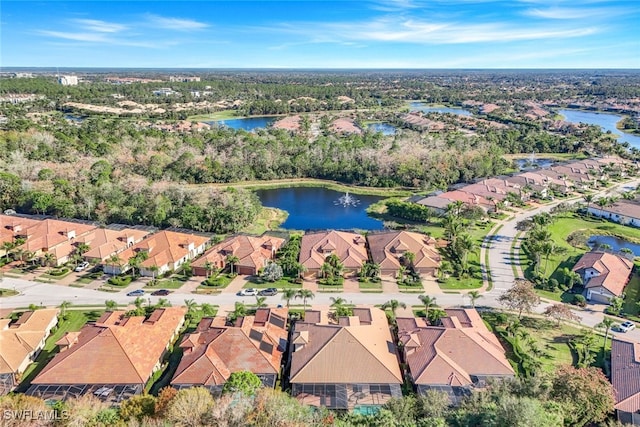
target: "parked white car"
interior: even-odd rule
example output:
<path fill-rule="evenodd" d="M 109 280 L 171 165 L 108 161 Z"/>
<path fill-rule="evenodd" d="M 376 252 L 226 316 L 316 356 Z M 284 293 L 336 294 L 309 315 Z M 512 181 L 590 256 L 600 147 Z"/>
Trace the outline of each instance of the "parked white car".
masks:
<path fill-rule="evenodd" d="M 84 270 L 89 267 L 90 263 L 85 261 L 79 264 L 78 264 L 74 270 L 76 272 L 80 272 Z"/>
<path fill-rule="evenodd" d="M 240 296 L 254 296 L 258 295 L 258 293 L 257 289 L 253 288 L 246 288 L 248 289 L 243 289 L 238 292 L 237 295 Z"/>
<path fill-rule="evenodd" d="M 636 327 L 635 323 L 634 323 L 630 321 L 625 321 L 617 327 L 618 331 L 625 333 L 632 330 Z"/>

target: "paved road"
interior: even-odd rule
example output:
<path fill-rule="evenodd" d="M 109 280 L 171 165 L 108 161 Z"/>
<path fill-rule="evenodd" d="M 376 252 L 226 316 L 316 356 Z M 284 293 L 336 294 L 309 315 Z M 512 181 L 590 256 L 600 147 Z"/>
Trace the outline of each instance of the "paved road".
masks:
<path fill-rule="evenodd" d="M 57 306 L 63 301 L 69 301 L 75 306 L 90 305 L 103 305 L 106 300 L 114 300 L 120 304 L 131 304 L 134 298 L 125 296 L 130 289 L 115 293 L 109 293 L 91 289 L 40 283 L 14 278 L 5 277 L 1 287 L 18 290 L 20 295 L 0 299 L 0 308 L 10 308 L 27 307 L 31 304 L 51 306 Z M 555 205 L 551 204 L 517 214 L 516 216 L 502 222 L 502 227 L 492 239 L 488 248 L 490 273 L 493 281 L 493 289 L 484 293 L 477 305 L 499 307 L 497 297 L 514 284 L 514 276 L 511 264 L 511 245 L 517 233 L 516 226 L 517 222 L 541 212 L 548 211 Z M 409 305 L 419 305 L 418 295 L 396 292 L 380 294 L 370 293 L 344 293 L 317 293 L 311 303 L 315 306 L 327 306 L 331 304 L 331 297 L 340 297 L 353 304 L 381 304 L 393 298 Z M 232 308 L 236 301 L 256 302 L 253 297 L 239 297 L 229 293 L 217 295 L 202 295 L 179 293 L 173 293 L 166 297 L 174 305 L 184 304 L 184 299 L 192 299 L 199 303 L 217 304 L 224 309 Z M 464 305 L 470 303 L 462 294 L 434 293 L 438 304 L 444 307 Z M 588 309 L 577 313 L 582 317 L 581 323 L 592 328 L 603 319 L 602 313 L 595 309 Z M 267 297 L 267 303 L 271 305 L 283 304 L 281 295 Z M 626 187 L 640 184 L 640 178 L 631 183 L 627 183 L 607 192 L 621 191 Z M 640 342 L 640 330 L 635 330 L 624 336 Z M 536 311 L 542 312 L 548 304 L 541 304 Z M 154 303 L 160 298 L 148 296 L 144 296 Z"/>

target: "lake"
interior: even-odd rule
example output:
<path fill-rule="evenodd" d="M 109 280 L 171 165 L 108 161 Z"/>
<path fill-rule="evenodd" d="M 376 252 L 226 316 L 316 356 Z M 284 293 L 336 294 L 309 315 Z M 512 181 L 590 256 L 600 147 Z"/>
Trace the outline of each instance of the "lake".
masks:
<path fill-rule="evenodd" d="M 453 108 L 441 106 L 431 106 L 427 104 L 420 102 L 410 102 L 410 111 L 419 111 L 427 113 L 433 112 L 442 113 L 449 113 L 464 116 L 471 116 L 472 114 L 471 112 L 465 109 L 461 108 Z"/>
<path fill-rule="evenodd" d="M 565 120 L 572 123 L 582 123 L 599 126 L 605 131 L 609 131 L 619 137 L 616 139 L 620 142 L 628 142 L 632 148 L 633 147 L 640 149 L 640 137 L 629 133 L 623 132 L 616 128 L 616 124 L 624 117 L 616 114 L 595 112 L 579 110 L 574 110 L 562 109 L 557 112 L 563 116 Z"/>
<path fill-rule="evenodd" d="M 530 170 L 549 167 L 554 164 L 554 160 L 550 159 L 541 158 L 539 159 L 534 159 L 532 164 L 530 159 L 515 159 L 514 161 L 517 165 L 520 171 Z"/>
<path fill-rule="evenodd" d="M 625 240 L 612 236 L 608 236 L 594 235 L 589 238 L 588 243 L 589 247 L 593 248 L 595 246 L 599 244 L 605 244 L 610 245 L 613 251 L 619 251 L 623 248 L 627 248 L 632 250 L 635 256 L 640 256 L 640 244 L 631 243 Z"/>
<path fill-rule="evenodd" d="M 366 210 L 369 205 L 383 198 L 376 196 L 352 195 L 360 202 L 355 206 L 343 206 L 335 204 L 344 193 L 320 187 L 291 187 L 285 188 L 258 190 L 256 192 L 263 206 L 279 208 L 290 213 L 287 219 L 281 226 L 286 229 L 307 230 L 332 229 L 352 229 L 375 230 L 383 229 L 383 222 L 368 216 Z"/>
<path fill-rule="evenodd" d="M 240 118 L 228 119 L 213 121 L 206 121 L 205 123 L 212 125 L 225 126 L 236 130 L 241 129 L 248 131 L 251 131 L 260 128 L 266 128 L 273 123 L 277 119 L 274 117 L 247 117 L 245 118 Z"/>
<path fill-rule="evenodd" d="M 366 127 L 370 130 L 374 132 L 380 132 L 384 135 L 395 135 L 396 131 L 395 127 L 389 124 L 385 123 L 371 123 Z"/>

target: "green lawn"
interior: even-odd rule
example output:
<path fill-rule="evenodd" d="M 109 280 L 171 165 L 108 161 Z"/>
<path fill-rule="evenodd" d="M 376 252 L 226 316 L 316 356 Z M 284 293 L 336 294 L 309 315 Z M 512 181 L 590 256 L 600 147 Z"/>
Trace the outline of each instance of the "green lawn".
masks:
<path fill-rule="evenodd" d="M 156 279 L 155 284 L 151 284 L 154 282 L 150 282 L 143 288 L 148 289 L 177 289 L 184 285 L 189 279 L 189 277 L 181 275 L 174 275 L 173 277 L 166 279 Z"/>
<path fill-rule="evenodd" d="M 59 280 L 71 274 L 72 270 L 68 269 L 67 271 L 62 274 L 58 275 L 51 274 L 48 272 L 41 275 L 40 274 L 40 278 L 52 280 Z"/>
<path fill-rule="evenodd" d="M 245 233 L 255 235 L 261 235 L 267 231 L 278 229 L 283 222 L 288 218 L 288 212 L 280 209 L 268 207 L 263 207 L 254 221 L 241 231 Z"/>
<path fill-rule="evenodd" d="M 35 360 L 35 362 L 28 366 L 22 376 L 22 380 L 16 391 L 25 392 L 33 379 L 55 355 L 58 351 L 58 347 L 55 344 L 66 332 L 79 331 L 87 322 L 97 320 L 104 310 L 86 311 L 68 309 L 66 313 L 70 316 L 66 321 L 60 320 L 54 333 L 52 333 L 46 341 L 43 349 Z"/>
<path fill-rule="evenodd" d="M 0 288 L 0 297 L 8 297 L 13 296 L 18 294 L 18 292 L 13 290 L 4 288 Z"/>
<path fill-rule="evenodd" d="M 215 277 L 210 277 L 202 281 L 201 288 L 214 289 L 222 289 L 226 288 L 235 276 L 231 277 L 227 274 L 219 274 Z M 206 284 L 208 279 L 214 284 L 210 285 Z"/>
<path fill-rule="evenodd" d="M 220 288 L 216 288 L 207 286 L 198 286 L 194 292 L 194 293 L 199 294 L 205 294 L 216 295 L 221 293 L 221 292 Z"/>
<path fill-rule="evenodd" d="M 377 282 L 368 281 L 366 282 L 359 282 L 359 288 L 361 292 L 368 293 L 375 293 L 382 292 L 382 284 L 381 282 L 375 283 Z"/>
<path fill-rule="evenodd" d="M 535 291 L 540 297 L 559 302 L 568 303 L 573 303 L 574 295 L 567 292 L 563 292 L 559 291 L 553 292 L 540 289 L 535 289 Z"/>
<path fill-rule="evenodd" d="M 524 335 L 529 336 L 544 353 L 540 360 L 542 364 L 542 369 L 546 371 L 551 372 L 561 365 L 570 364 L 575 364 L 576 358 L 572 350 L 569 345 L 569 341 L 573 338 L 581 334 L 581 329 L 573 326 L 562 324 L 558 328 L 555 322 L 544 319 L 528 317 L 524 316 L 521 322 L 523 326 Z M 507 357 L 513 363 L 517 362 L 517 358 L 513 352 L 511 346 L 502 336 L 505 332 L 505 325 L 497 324 L 496 317 L 497 312 L 483 312 L 482 317 L 489 326 L 491 330 L 496 333 L 507 351 Z M 602 340 L 599 333 L 596 333 L 596 344 L 592 350 L 592 353 L 601 354 Z M 518 319 L 516 315 L 507 315 L 511 321 Z M 596 365 L 602 360 L 597 358 Z"/>
<path fill-rule="evenodd" d="M 481 287 L 483 283 L 481 278 L 474 277 L 464 278 L 449 277 L 443 282 L 438 282 L 439 287 L 444 290 L 463 289 L 461 290 L 472 289 L 477 289 Z"/>
<path fill-rule="evenodd" d="M 302 289 L 302 284 L 296 283 L 294 278 L 284 277 L 276 281 L 272 282 L 266 281 L 257 276 L 252 276 L 242 288 L 252 288 L 261 289 L 272 288 L 276 288 L 281 290 L 290 288 L 295 289 Z"/>
<path fill-rule="evenodd" d="M 635 303 L 640 301 L 640 263 L 636 263 L 635 273 L 632 277 L 630 281 L 625 289 L 625 302 L 623 306 L 623 311 L 624 313 L 636 316 L 640 313 L 640 307 Z"/>

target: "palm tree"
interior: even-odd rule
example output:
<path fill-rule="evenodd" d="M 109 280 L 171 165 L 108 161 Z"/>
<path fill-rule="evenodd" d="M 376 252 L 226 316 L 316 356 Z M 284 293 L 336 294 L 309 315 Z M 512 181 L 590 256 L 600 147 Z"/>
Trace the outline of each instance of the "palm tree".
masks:
<path fill-rule="evenodd" d="M 69 301 L 64 300 L 60 305 L 61 313 L 61 317 L 64 318 L 66 313 L 66 310 L 70 307 L 72 303 Z"/>
<path fill-rule="evenodd" d="M 14 258 L 16 261 L 20 261 L 20 265 L 22 265 L 24 256 L 26 251 L 22 248 L 19 247 L 14 249 L 13 254 Z"/>
<path fill-rule="evenodd" d="M 306 311 L 306 304 L 308 299 L 313 299 L 315 295 L 314 294 L 311 290 L 307 289 L 301 289 L 299 290 L 298 290 L 296 295 L 295 298 L 302 298 L 303 300 L 303 310 Z"/>
<path fill-rule="evenodd" d="M 597 328 L 605 329 L 605 333 L 603 345 L 602 349 L 603 353 L 604 353 L 606 346 L 607 340 L 609 333 L 610 330 L 614 324 L 614 320 L 608 317 L 604 317 L 602 321 L 596 325 L 596 329 Z"/>
<path fill-rule="evenodd" d="M 266 301 L 266 297 L 262 296 L 256 296 L 256 307 L 259 308 L 267 307 Z"/>
<path fill-rule="evenodd" d="M 215 265 L 215 264 L 209 261 L 206 261 L 204 265 L 205 270 L 206 274 L 206 278 L 209 278 L 210 275 L 212 270 Z"/>
<path fill-rule="evenodd" d="M 215 314 L 215 310 L 213 306 L 211 304 L 207 303 L 203 303 L 200 307 L 203 316 L 208 317 L 212 316 Z"/>
<path fill-rule="evenodd" d="M 327 262 L 324 262 L 321 267 L 320 270 L 321 276 L 325 278 L 329 277 L 333 277 L 333 269 L 331 265 Z"/>
<path fill-rule="evenodd" d="M 472 308 L 475 308 L 475 302 L 480 298 L 484 296 L 482 295 L 481 295 L 479 291 L 470 291 L 465 295 L 469 298 Z"/>
<path fill-rule="evenodd" d="M 47 253 L 44 253 L 43 258 L 44 266 L 52 266 L 57 262 L 56 257 L 53 253 L 49 252 L 45 252 Z"/>
<path fill-rule="evenodd" d="M 282 299 L 286 301 L 286 305 L 288 309 L 290 306 L 290 301 L 291 299 L 296 297 L 297 296 L 297 292 L 295 289 L 291 288 L 286 288 L 285 290 L 284 288 L 282 295 Z"/>
<path fill-rule="evenodd" d="M 81 242 L 76 245 L 76 249 L 77 253 L 81 255 L 88 251 L 90 248 L 90 247 L 87 243 Z"/>
<path fill-rule="evenodd" d="M 419 300 L 421 301 L 425 308 L 425 317 L 428 321 L 429 317 L 429 313 L 430 309 L 436 308 L 439 306 L 436 302 L 436 298 L 434 297 L 430 297 L 429 295 L 425 294 L 423 295 L 418 296 Z"/>
<path fill-rule="evenodd" d="M 134 300 L 134 304 L 137 310 L 141 309 L 143 304 L 145 300 L 143 298 L 139 297 L 138 297 Z"/>
<path fill-rule="evenodd" d="M 236 256 L 232 254 L 231 254 L 226 257 L 226 263 L 229 265 L 230 269 L 230 274 L 232 275 L 234 274 L 234 270 L 233 268 L 235 264 L 239 262 L 239 258 Z"/>
<path fill-rule="evenodd" d="M 135 256 L 130 257 L 128 261 L 128 265 L 131 267 L 132 271 L 132 276 L 135 277 L 136 275 L 136 268 L 138 268 L 142 261 L 140 259 L 137 255 L 133 255 Z"/>
<path fill-rule="evenodd" d="M 296 276 L 302 278 L 304 274 L 308 270 L 306 266 L 304 264 L 297 262 L 295 262 L 292 267 L 292 269 L 296 274 Z"/>
<path fill-rule="evenodd" d="M 112 267 L 113 276 L 115 276 L 116 267 L 119 267 L 119 271 L 120 270 L 122 266 L 122 262 L 119 256 L 115 254 L 112 254 L 108 259 L 106 263 Z"/>
<path fill-rule="evenodd" d="M 4 251 L 5 251 L 6 260 L 7 264 L 9 260 L 9 255 L 11 250 L 15 247 L 15 244 L 12 242 L 6 241 L 8 242 L 3 242 L 1 246 Z"/>
<path fill-rule="evenodd" d="M 466 233 L 462 233 L 458 238 L 454 246 L 459 252 L 460 259 L 462 266 L 463 270 L 466 272 L 468 268 L 468 254 L 476 249 L 477 247 L 476 243 L 470 235 Z"/>
<path fill-rule="evenodd" d="M 152 273 L 152 281 L 155 282 L 156 274 L 159 270 L 159 268 L 158 266 L 154 264 L 148 268 Z"/>
<path fill-rule="evenodd" d="M 337 307 L 342 306 L 347 302 L 344 298 L 340 297 L 330 297 L 330 299 L 332 302 L 331 306 L 333 307 Z"/>
<path fill-rule="evenodd" d="M 415 261 L 416 256 L 414 252 L 407 251 L 402 256 L 406 266 L 412 269 Z"/>
<path fill-rule="evenodd" d="M 166 307 L 170 307 L 171 305 L 171 304 L 168 299 L 164 298 L 160 298 L 157 303 L 156 306 L 158 308 Z"/>
<path fill-rule="evenodd" d="M 398 276 L 397 278 L 401 281 L 403 280 L 407 271 L 406 267 L 404 265 L 400 265 L 398 269 Z"/>
<path fill-rule="evenodd" d="M 592 204 L 595 199 L 595 196 L 592 194 L 586 194 L 588 195 L 584 196 L 584 201 L 587 202 L 587 216 L 591 216 L 591 212 L 589 212 L 589 208 L 591 207 L 591 202 Z"/>
<path fill-rule="evenodd" d="M 382 309 L 384 310 L 389 309 L 392 311 L 394 320 L 396 316 L 397 309 L 401 307 L 401 308 L 406 309 L 407 305 L 403 302 L 398 301 L 398 300 L 393 299 L 386 302 L 382 305 Z"/>
<path fill-rule="evenodd" d="M 105 303 L 106 311 L 115 311 L 118 307 L 118 305 L 116 301 L 112 300 L 106 300 Z"/>

